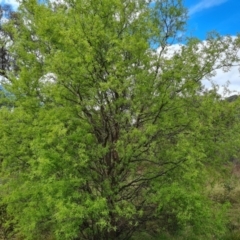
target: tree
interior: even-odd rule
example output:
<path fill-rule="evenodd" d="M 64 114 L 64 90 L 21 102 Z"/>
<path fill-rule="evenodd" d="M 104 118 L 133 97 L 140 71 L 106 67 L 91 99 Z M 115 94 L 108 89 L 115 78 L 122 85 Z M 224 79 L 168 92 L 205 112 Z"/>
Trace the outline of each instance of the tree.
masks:
<path fill-rule="evenodd" d="M 12 22 L 6 23 L 5 29 L 11 34 L 13 41 L 11 51 L 17 59 L 18 71 L 7 71 L 7 77 L 10 83 L 5 86 L 14 96 L 14 110 L 3 108 L 0 113 L 1 142 L 0 147 L 1 171 L 1 190 L 3 201 L 17 224 L 16 231 L 27 239 L 43 239 L 50 235 L 57 239 L 128 239 L 141 230 L 151 233 L 158 231 L 175 229 L 182 231 L 186 227 L 192 227 L 196 233 L 219 236 L 224 229 L 224 221 L 212 221 L 222 214 L 212 207 L 212 203 L 204 193 L 202 187 L 205 182 L 205 164 L 211 166 L 220 161 L 219 156 L 223 152 L 222 145 L 226 138 L 231 146 L 235 146 L 239 135 L 239 128 L 235 127 L 235 135 L 230 137 L 229 128 L 225 121 L 236 115 L 238 109 L 234 108 L 223 119 L 219 117 L 224 108 L 223 102 L 212 94 L 203 94 L 201 80 L 206 77 L 211 77 L 215 69 L 229 66 L 238 61 L 237 55 L 239 40 L 211 33 L 204 44 L 196 39 L 190 39 L 172 55 L 168 54 L 170 44 L 175 42 L 179 32 L 184 30 L 186 19 L 186 12 L 180 0 L 148 1 L 141 0 L 63 1 L 59 3 L 48 1 L 38 4 L 36 0 L 22 1 L 19 9 L 18 28 Z M 221 129 L 214 123 L 217 119 L 221 124 Z M 233 121 L 232 125 L 237 126 L 238 122 Z M 230 154 L 237 150 L 233 147 Z"/>
<path fill-rule="evenodd" d="M 2 77 L 6 77 L 6 71 L 8 71 L 11 69 L 15 68 L 15 70 L 17 70 L 16 63 L 14 57 L 10 54 L 8 50 L 12 40 L 10 32 L 6 32 L 3 28 L 5 22 L 11 19 L 15 24 L 16 27 L 18 17 L 16 12 L 14 12 L 10 4 L 1 4 L 0 7 L 0 70 L 1 70 L 0 74 Z"/>

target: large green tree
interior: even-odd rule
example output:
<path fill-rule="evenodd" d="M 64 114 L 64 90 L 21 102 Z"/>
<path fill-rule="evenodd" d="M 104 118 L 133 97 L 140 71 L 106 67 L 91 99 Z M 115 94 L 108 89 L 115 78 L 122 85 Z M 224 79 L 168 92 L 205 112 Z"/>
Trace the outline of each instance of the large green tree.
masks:
<path fill-rule="evenodd" d="M 137 232 L 144 231 L 152 234 L 158 231 L 181 231 L 187 227 L 194 229 L 196 235 L 218 236 L 222 233 L 224 224 L 220 219 L 221 212 L 214 208 L 211 201 L 204 195 L 205 166 L 215 166 L 221 161 L 226 161 L 228 157 L 237 153 L 238 134 L 237 121 L 237 107 L 230 107 L 213 92 L 205 93 L 201 84 L 202 78 L 211 77 L 215 69 L 229 66 L 238 61 L 237 55 L 239 40 L 211 33 L 203 44 L 196 39 L 189 39 L 174 53 L 169 53 L 170 43 L 176 43 L 178 34 L 183 31 L 186 21 L 186 11 L 180 0 L 157 0 L 153 2 L 142 0 L 66 0 L 59 2 L 29 0 L 22 1 L 19 8 L 18 27 L 11 21 L 5 25 L 12 38 L 11 52 L 17 59 L 18 72 L 13 70 L 7 73 L 8 82 L 5 86 L 14 96 L 14 109 L 2 108 L 0 112 L 0 128 L 1 192 L 3 200 L 16 225 L 15 231 L 26 239 L 45 239 L 49 235 L 57 239 L 129 239 Z M 228 141 L 229 151 L 227 155 L 222 146 Z"/>

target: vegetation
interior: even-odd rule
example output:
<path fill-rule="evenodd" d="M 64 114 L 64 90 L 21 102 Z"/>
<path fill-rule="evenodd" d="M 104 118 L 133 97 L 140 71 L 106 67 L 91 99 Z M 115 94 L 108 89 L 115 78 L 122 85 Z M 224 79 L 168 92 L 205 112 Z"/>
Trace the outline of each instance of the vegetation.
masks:
<path fill-rule="evenodd" d="M 229 221 L 230 205 L 239 191 L 223 180 L 223 188 L 218 177 L 226 172 L 231 159 L 238 159 L 240 135 L 238 98 L 227 101 L 217 94 L 217 85 L 210 91 L 204 90 L 200 80 L 213 76 L 216 69 L 229 67 L 238 62 L 239 38 L 222 37 L 212 32 L 204 43 L 191 37 L 171 55 L 170 43 L 176 43 L 178 34 L 184 30 L 188 13 L 180 0 L 155 0 L 154 4 L 144 0 L 77 0 L 66 0 L 59 2 L 27 0 L 22 2 L 14 18 L 5 24 L 4 30 L 9 36 L 7 45 L 9 55 L 15 62 L 4 71 L 6 78 L 5 89 L 15 97 L 2 96 L 3 103 L 0 112 L 0 170 L 1 216 L 0 225 L 5 239 L 105 239 L 222 239 L 232 226 Z M 215 191 L 218 186 L 221 191 Z"/>

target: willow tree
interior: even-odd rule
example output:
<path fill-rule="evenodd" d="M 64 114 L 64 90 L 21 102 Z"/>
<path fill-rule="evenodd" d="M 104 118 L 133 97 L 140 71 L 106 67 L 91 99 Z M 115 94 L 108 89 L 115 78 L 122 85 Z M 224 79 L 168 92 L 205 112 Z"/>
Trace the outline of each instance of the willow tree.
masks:
<path fill-rule="evenodd" d="M 5 87 L 14 95 L 14 106 L 13 110 L 2 108 L 0 112 L 1 138 L 0 142 L 1 176 L 1 191 L 3 199 L 17 226 L 15 230 L 26 239 L 43 239 L 44 235 L 50 235 L 57 239 L 129 239 L 135 232 L 178 229 L 180 231 L 186 226 L 206 234 L 216 235 L 221 233 L 222 222 L 213 220 L 218 217 L 211 207 L 211 202 L 203 195 L 202 186 L 204 179 L 204 165 L 215 163 L 223 151 L 222 144 L 227 138 L 231 147 L 237 142 L 237 127 L 233 137 L 228 131 L 227 119 L 220 118 L 225 104 L 211 94 L 202 94 L 201 79 L 212 76 L 214 69 L 228 66 L 237 61 L 238 39 L 226 38 L 211 34 L 204 44 L 196 39 L 190 39 L 175 52 L 169 53 L 171 43 L 176 43 L 179 32 L 183 32 L 186 21 L 186 11 L 180 0 L 149 1 L 141 0 L 65 0 L 58 3 L 51 1 L 38 4 L 35 0 L 21 1 L 17 28 L 10 22 L 6 24 L 6 30 L 14 36 L 11 51 L 17 59 L 18 72 L 8 72 L 8 83 Z M 222 123 L 217 136 L 213 134 L 216 129 L 215 119 Z M 230 114 L 226 114 L 226 118 L 236 117 L 235 107 Z M 231 154 L 236 150 L 233 146 Z"/>

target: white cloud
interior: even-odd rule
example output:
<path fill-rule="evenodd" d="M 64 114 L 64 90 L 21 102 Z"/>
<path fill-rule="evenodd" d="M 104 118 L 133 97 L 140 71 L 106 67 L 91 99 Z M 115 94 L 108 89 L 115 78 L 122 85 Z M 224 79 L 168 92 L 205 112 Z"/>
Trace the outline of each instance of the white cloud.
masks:
<path fill-rule="evenodd" d="M 223 69 L 225 68 L 217 69 L 214 71 L 216 76 L 211 77 L 211 82 L 219 86 L 219 93 L 222 94 L 224 93 L 224 88 L 225 90 L 226 86 L 230 93 L 226 95 L 230 95 L 234 94 L 230 92 L 232 92 L 240 94 L 240 67 L 239 62 L 233 62 L 232 65 L 234 66 L 227 68 Z M 205 87 L 209 89 L 212 87 L 209 81 L 210 80 L 203 79 L 202 82 Z M 240 59 L 240 50 L 238 50 L 236 54 L 237 54 L 237 58 Z M 224 53 L 220 56 L 223 58 L 227 57 Z M 236 36 L 235 36 L 230 37 L 234 40 L 235 38 L 236 40 Z M 220 59 L 215 63 L 219 64 Z M 231 45 L 230 43 L 229 49 L 232 49 Z M 205 41 L 202 42 L 205 44 Z M 232 50 L 233 52 L 236 50 Z"/>
<path fill-rule="evenodd" d="M 211 89 L 212 87 L 212 83 L 213 83 L 219 87 L 219 93 L 222 94 L 224 93 L 224 86 L 226 86 L 230 93 L 226 95 L 230 95 L 234 94 L 230 92 L 232 92 L 239 93 L 240 95 L 240 67 L 238 66 L 234 66 L 227 69 L 217 69 L 213 71 L 215 74 L 214 76 L 210 77 L 210 80 L 205 78 L 202 79 L 202 83 L 205 88 L 207 89 Z M 175 45 L 171 45 L 163 52 L 162 56 L 166 58 L 170 58 L 177 53 L 181 53 L 181 47 L 184 45 L 180 44 L 173 44 Z M 206 41 L 201 41 L 203 42 L 199 44 L 199 51 L 201 51 L 202 47 L 207 45 Z M 240 51 L 238 51 L 238 57 L 240 60 Z M 160 48 L 157 50 L 158 54 L 161 50 Z M 233 36 L 231 37 L 234 39 L 237 37 Z M 216 64 L 220 63 L 217 60 Z M 204 61 L 204 55 L 202 55 Z M 224 57 L 224 54 L 221 56 Z M 235 65 L 237 65 L 236 62 Z"/>
<path fill-rule="evenodd" d="M 224 71 L 220 69 L 216 70 L 216 75 L 210 80 L 212 81 L 219 86 L 219 92 L 221 95 L 224 91 L 224 86 L 227 86 L 228 90 L 235 93 L 240 93 L 240 78 L 239 67 L 234 66 L 233 68 L 232 66 L 228 72 L 224 72 Z M 204 86 L 208 89 L 211 89 L 211 82 L 210 84 L 209 80 L 203 80 L 202 82 Z M 232 93 L 228 95 L 232 95 L 234 93 Z"/>
<path fill-rule="evenodd" d="M 192 15 L 205 9 L 206 9 L 222 4 L 227 1 L 229 0 L 203 0 L 201 1 L 197 4 L 189 8 L 189 15 Z"/>

